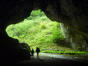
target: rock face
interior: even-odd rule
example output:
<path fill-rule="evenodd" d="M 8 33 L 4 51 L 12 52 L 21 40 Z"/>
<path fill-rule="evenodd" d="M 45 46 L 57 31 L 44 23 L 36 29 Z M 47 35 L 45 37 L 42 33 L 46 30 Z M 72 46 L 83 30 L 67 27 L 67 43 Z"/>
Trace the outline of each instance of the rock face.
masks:
<path fill-rule="evenodd" d="M 33 7 L 32 8 L 33 5 L 31 0 L 0 0 L 0 62 L 1 60 L 0 65 L 3 66 L 10 66 L 7 64 L 16 64 L 13 62 L 18 62 L 16 61 L 27 59 L 27 58 L 30 59 L 30 52 L 27 47 L 28 46 L 25 46 L 21 44 L 20 45 L 18 41 L 7 36 L 7 34 L 5 30 L 7 26 L 8 25 L 13 23 L 11 22 L 16 23 L 23 20 L 24 19 L 29 16 L 31 11 Z M 24 46 L 25 48 L 26 49 L 23 48 Z"/>
<path fill-rule="evenodd" d="M 71 45 L 73 49 L 76 49 L 87 50 L 88 44 L 88 21 L 87 23 L 88 19 L 88 0 L 0 0 L 0 48 L 2 53 L 4 49 L 5 50 L 3 55 L 3 52 L 0 57 L 4 55 L 4 54 L 6 54 L 5 52 L 9 52 L 9 54 L 15 50 L 16 51 L 18 51 L 17 47 L 18 48 L 21 46 L 18 46 L 18 41 L 14 39 L 12 39 L 9 37 L 7 35 L 5 31 L 5 30 L 7 26 L 7 25 L 11 24 L 16 23 L 23 20 L 30 15 L 31 11 L 35 9 L 40 9 L 45 12 L 46 16 L 52 20 L 63 23 L 61 25 L 61 26 L 63 30 L 65 38 L 66 38 L 66 40 L 71 42 Z M 14 57 L 12 55 L 16 53 L 14 53 L 10 56 Z"/>
<path fill-rule="evenodd" d="M 37 5 L 33 8 L 36 8 L 36 6 L 43 10 L 49 19 L 50 18 L 52 20 L 54 20 L 58 22 L 61 22 L 62 27 L 61 27 L 63 30 L 66 40 L 70 42 L 73 49 L 86 50 L 87 50 L 88 44 L 88 40 L 87 42 L 88 38 L 88 32 L 87 28 L 88 24 L 87 22 L 88 14 L 87 10 L 88 12 L 88 1 L 86 0 L 67 0 L 69 1 L 65 0 L 53 0 L 55 1 L 45 0 L 41 1 L 37 0 L 37 2 L 35 2 L 35 5 Z"/>

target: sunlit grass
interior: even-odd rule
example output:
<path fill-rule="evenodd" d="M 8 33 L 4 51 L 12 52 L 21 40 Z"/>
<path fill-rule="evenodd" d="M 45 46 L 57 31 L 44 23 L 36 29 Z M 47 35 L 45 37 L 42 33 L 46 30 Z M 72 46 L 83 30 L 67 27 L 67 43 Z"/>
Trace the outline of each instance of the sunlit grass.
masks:
<path fill-rule="evenodd" d="M 54 47 L 54 49 L 57 45 L 54 43 L 56 39 L 60 40 L 58 39 L 64 39 L 64 38 L 61 32 L 60 28 L 60 24 L 54 21 L 52 21 L 46 17 L 44 13 L 39 10 L 36 11 L 32 11 L 31 15 L 29 16 L 31 17 L 29 17 L 23 21 L 17 24 L 13 24 L 9 26 L 8 26 L 6 30 L 9 36 L 11 37 L 19 40 L 19 42 L 23 42 L 28 44 L 31 46 L 29 47 L 35 48 L 36 47 L 40 47 L 41 49 L 52 48 Z"/>
<path fill-rule="evenodd" d="M 67 51 L 57 50 L 44 50 L 41 52 L 50 53 L 60 53 L 67 54 L 65 53 L 70 54 L 72 53 L 77 54 L 88 54 L 88 52 L 84 51 L 71 51 L 73 50 L 69 51 L 71 50 Z"/>

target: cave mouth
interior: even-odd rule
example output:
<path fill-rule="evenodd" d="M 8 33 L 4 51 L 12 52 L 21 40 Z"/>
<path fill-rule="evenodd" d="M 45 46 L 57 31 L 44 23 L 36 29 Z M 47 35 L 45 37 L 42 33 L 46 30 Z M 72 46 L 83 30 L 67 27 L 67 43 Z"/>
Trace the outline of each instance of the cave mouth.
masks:
<path fill-rule="evenodd" d="M 60 24 L 62 24 L 55 21 L 52 21 L 47 17 L 43 11 L 39 10 L 34 10 L 30 13 L 32 14 L 27 18 L 20 22 L 16 24 L 12 24 L 7 27 L 6 30 L 7 33 L 9 37 L 16 39 L 20 42 L 18 43 L 25 43 L 29 45 L 31 47 L 35 49 L 37 47 L 39 47 L 41 49 L 65 49 L 62 47 L 60 47 L 65 45 L 65 43 L 63 43 L 65 40 L 63 33 L 60 27 Z"/>
<path fill-rule="evenodd" d="M 30 15 L 30 16 L 25 19 L 22 21 L 16 24 L 12 24 L 8 26 L 7 25 L 6 31 L 9 37 L 14 38 L 12 39 L 17 39 L 19 42 L 19 44 L 25 43 L 26 44 L 29 46 L 30 46 L 31 50 L 33 48 L 35 51 L 36 47 L 38 47 L 42 50 L 41 52 L 56 53 L 66 53 L 64 54 L 68 53 L 66 54 L 71 53 L 80 53 L 82 52 L 78 50 L 76 51 L 73 49 L 72 48 L 70 42 L 68 41 L 67 40 L 64 34 L 64 28 L 61 26 L 64 24 L 54 21 L 50 20 L 45 14 L 43 11 L 39 10 L 33 10 Z M 83 53 L 87 53 L 85 52 L 83 51 Z"/>

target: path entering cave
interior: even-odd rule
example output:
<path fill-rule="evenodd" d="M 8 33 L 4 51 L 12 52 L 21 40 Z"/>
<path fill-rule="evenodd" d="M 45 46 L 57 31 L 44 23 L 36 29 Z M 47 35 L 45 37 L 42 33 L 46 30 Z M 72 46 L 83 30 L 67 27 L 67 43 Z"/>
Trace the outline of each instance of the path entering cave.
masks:
<path fill-rule="evenodd" d="M 55 66 L 60 65 L 73 65 L 71 66 L 76 65 L 80 65 L 84 64 L 84 65 L 88 64 L 87 62 L 88 60 L 87 58 L 78 57 L 74 56 L 76 57 L 71 56 L 67 56 L 55 54 L 45 53 L 40 53 L 39 58 L 37 58 L 36 53 L 35 53 L 33 57 L 32 56 L 30 60 L 27 60 L 21 61 L 16 64 L 17 66 L 22 65 L 22 66 L 31 65 L 43 65 L 41 66 L 49 65 L 53 66 L 57 65 Z"/>

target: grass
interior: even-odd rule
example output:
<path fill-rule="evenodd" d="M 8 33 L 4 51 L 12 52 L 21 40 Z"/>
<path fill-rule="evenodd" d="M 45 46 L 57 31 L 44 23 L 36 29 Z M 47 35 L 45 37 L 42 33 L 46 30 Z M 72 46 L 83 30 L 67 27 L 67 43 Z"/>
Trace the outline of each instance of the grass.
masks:
<path fill-rule="evenodd" d="M 88 54 L 88 52 L 84 51 L 76 51 L 72 50 L 74 51 L 71 50 L 67 51 L 55 50 L 45 50 L 40 52 L 49 53 L 53 53 L 66 54 Z"/>
<path fill-rule="evenodd" d="M 83 58 L 87 59 L 88 57 L 88 52 L 87 51 L 83 51 L 71 50 L 63 50 L 65 51 L 61 50 L 42 50 L 41 53 L 45 53 L 56 54 L 67 56 L 77 57 L 82 58 Z"/>
<path fill-rule="evenodd" d="M 39 47 L 41 49 L 54 48 L 52 47 L 56 48 L 57 44 L 55 43 L 57 38 L 57 40 L 61 39 L 64 39 L 64 37 L 61 32 L 60 27 L 60 23 L 53 21 L 52 21 L 46 17 L 44 13 L 42 11 L 38 10 L 36 11 L 32 11 L 32 12 L 30 16 L 31 17 L 29 17 L 23 21 L 17 24 L 13 24 L 9 26 L 8 26 L 6 30 L 8 35 L 13 38 L 18 39 L 20 43 L 24 42 L 22 43 L 27 43 L 27 44 L 31 46 L 29 47 L 36 49 L 34 48 Z"/>

